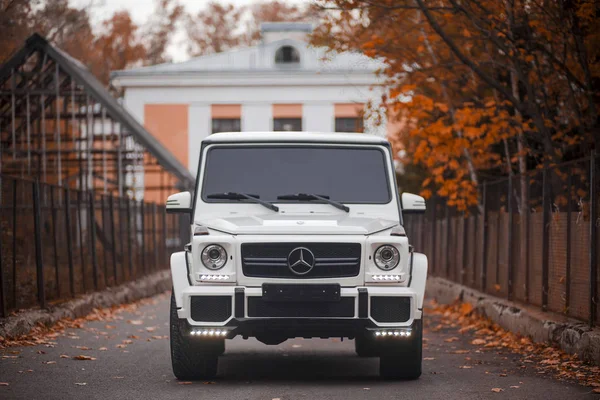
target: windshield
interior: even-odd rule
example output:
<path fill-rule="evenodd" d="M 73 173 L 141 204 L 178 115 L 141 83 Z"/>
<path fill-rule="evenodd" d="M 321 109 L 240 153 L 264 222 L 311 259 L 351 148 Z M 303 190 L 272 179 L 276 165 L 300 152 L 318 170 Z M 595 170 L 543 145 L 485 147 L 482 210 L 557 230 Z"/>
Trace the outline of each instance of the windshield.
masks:
<path fill-rule="evenodd" d="M 209 149 L 205 166 L 202 197 L 205 202 L 220 202 L 233 200 L 207 198 L 208 194 L 232 192 L 256 194 L 262 200 L 272 202 L 298 202 L 302 200 L 277 200 L 278 196 L 296 193 L 307 193 L 325 196 L 334 201 L 345 203 L 387 204 L 391 199 L 390 188 L 383 149 L 372 147 L 340 147 L 276 146 L 222 146 Z"/>

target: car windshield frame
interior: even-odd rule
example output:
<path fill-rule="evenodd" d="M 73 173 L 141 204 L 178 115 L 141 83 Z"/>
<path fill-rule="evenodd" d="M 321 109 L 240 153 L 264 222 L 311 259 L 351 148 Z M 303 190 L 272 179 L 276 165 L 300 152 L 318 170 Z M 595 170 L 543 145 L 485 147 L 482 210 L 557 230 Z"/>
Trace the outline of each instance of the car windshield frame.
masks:
<path fill-rule="evenodd" d="M 344 201 L 344 199 L 333 198 L 332 200 L 349 205 L 355 204 L 374 205 L 388 205 L 394 200 L 393 195 L 394 191 L 390 177 L 390 155 L 388 149 L 378 144 L 328 143 L 308 143 L 304 142 L 298 143 L 271 143 L 258 142 L 242 144 L 238 143 L 224 144 L 211 144 L 206 148 L 202 157 L 202 179 L 200 187 L 200 198 L 203 202 L 208 204 L 219 203 L 250 203 L 249 201 L 243 200 L 234 200 L 212 199 L 207 198 L 206 183 L 210 153 L 215 150 L 224 148 L 231 149 L 239 148 L 244 149 L 253 148 L 305 148 L 312 149 L 316 148 L 321 149 L 325 148 L 338 149 L 366 149 L 380 151 L 382 158 L 382 165 L 385 175 L 385 187 L 387 194 L 385 201 Z M 278 200 L 267 200 L 274 204 L 284 204 L 288 203 L 299 204 L 328 204 L 319 200 L 308 201 L 300 200 Z M 330 195 L 328 192 L 323 195 Z"/>

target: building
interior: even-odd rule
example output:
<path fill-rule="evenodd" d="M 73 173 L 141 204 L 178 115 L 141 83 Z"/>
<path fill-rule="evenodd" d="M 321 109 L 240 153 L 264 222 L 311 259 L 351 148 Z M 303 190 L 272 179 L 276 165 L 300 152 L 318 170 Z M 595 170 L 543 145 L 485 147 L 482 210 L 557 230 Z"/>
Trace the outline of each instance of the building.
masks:
<path fill-rule="evenodd" d="M 113 72 L 112 84 L 123 89 L 125 107 L 162 143 L 195 175 L 201 140 L 212 133 L 224 131 L 328 131 L 385 133 L 385 126 L 377 126 L 364 119 L 366 105 L 370 102 L 377 103 L 381 97 L 380 81 L 375 72 L 383 66 L 379 62 L 357 53 L 328 54 L 325 48 L 315 48 L 306 43 L 313 26 L 305 23 L 267 23 L 262 25 L 262 42 L 256 46 L 198 57 L 185 62 L 164 64 Z"/>

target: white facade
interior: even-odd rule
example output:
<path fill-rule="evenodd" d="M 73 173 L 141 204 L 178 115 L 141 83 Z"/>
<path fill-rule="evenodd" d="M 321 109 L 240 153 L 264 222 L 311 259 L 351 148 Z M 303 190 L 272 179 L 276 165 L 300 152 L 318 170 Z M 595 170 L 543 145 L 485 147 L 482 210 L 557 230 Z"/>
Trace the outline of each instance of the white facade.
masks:
<path fill-rule="evenodd" d="M 301 131 L 334 131 L 336 117 L 349 117 L 339 113 L 353 104 L 362 108 L 371 102 L 376 104 L 381 97 L 376 71 L 382 67 L 380 63 L 359 54 L 350 53 L 327 55 L 325 49 L 310 47 L 304 39 L 311 29 L 309 24 L 272 23 L 263 25 L 263 42 L 257 46 L 216 54 L 198 57 L 182 63 L 166 64 L 114 72 L 112 78 L 113 85 L 124 88 L 125 107 L 169 148 L 169 121 L 164 121 L 153 131 L 148 122 L 150 117 L 144 113 L 148 105 L 181 105 L 187 107 L 187 152 L 183 158 L 192 173 L 196 172 L 201 140 L 212 133 L 213 112 L 220 106 L 240 106 L 228 118 L 239 118 L 240 131 L 269 131 L 274 129 L 274 109 L 276 114 L 279 106 L 292 105 L 302 112 L 292 117 L 301 119 Z M 276 53 L 284 47 L 291 47 L 300 58 L 295 62 L 276 62 Z M 385 127 L 367 128 L 369 133 L 384 135 Z M 169 118 L 168 114 L 163 117 L 151 116 L 160 120 Z M 160 112 L 160 108 L 154 107 L 152 112 Z M 171 149 L 178 156 L 178 151 Z M 372 124 L 365 123 L 366 128 Z"/>

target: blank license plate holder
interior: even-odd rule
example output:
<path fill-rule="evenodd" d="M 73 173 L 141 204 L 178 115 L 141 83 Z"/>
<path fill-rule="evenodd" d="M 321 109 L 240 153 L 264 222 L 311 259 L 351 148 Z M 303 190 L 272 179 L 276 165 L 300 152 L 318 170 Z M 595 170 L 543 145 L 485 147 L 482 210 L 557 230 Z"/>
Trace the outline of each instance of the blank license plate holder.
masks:
<path fill-rule="evenodd" d="M 341 300 L 341 286 L 338 284 L 265 284 L 262 285 L 262 296 L 264 301 L 277 302 L 336 302 Z"/>

